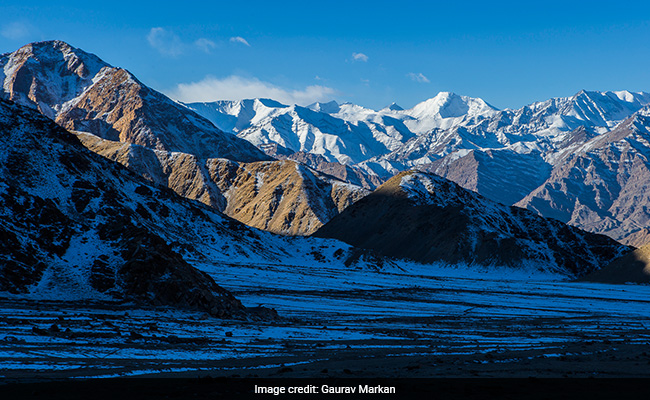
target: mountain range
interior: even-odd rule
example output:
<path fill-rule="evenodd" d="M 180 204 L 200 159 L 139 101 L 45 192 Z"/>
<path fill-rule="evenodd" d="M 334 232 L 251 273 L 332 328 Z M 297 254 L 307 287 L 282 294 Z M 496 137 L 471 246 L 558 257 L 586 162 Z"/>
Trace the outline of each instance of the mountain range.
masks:
<path fill-rule="evenodd" d="M 414 167 L 440 175 L 495 201 L 508 205 L 516 205 L 592 232 L 603 233 L 624 243 L 638 245 L 648 242 L 646 189 L 635 182 L 649 179 L 646 155 L 647 145 L 643 136 L 649 128 L 646 116 L 650 113 L 650 93 L 624 91 L 612 92 L 581 91 L 570 97 L 555 98 L 516 109 L 497 110 L 483 100 L 444 92 L 407 110 L 395 105 L 376 111 L 351 104 L 316 103 L 306 107 L 290 106 L 263 99 L 186 104 L 191 108 L 225 130 L 251 142 L 271 155 L 291 158 L 308 152 L 329 163 L 338 162 L 355 171 L 374 187 L 397 173 Z M 319 169 L 318 163 L 310 163 L 311 167 Z"/>
<path fill-rule="evenodd" d="M 633 249 L 597 233 L 603 233 L 626 244 L 640 244 L 647 240 L 648 127 L 650 94 L 623 92 L 581 92 L 570 98 L 559 98 L 513 110 L 498 110 L 482 100 L 444 92 L 408 110 L 393 104 L 379 111 L 333 102 L 290 107 L 268 99 L 181 104 L 148 87 L 124 69 L 112 67 L 95 56 L 60 41 L 34 43 L 0 57 L 3 143 L 1 178 L 5 265 L 0 278 L 1 290 L 35 295 L 134 299 L 206 310 L 216 315 L 244 315 L 249 312 L 234 297 L 192 266 L 192 260 L 232 263 L 260 262 L 307 265 L 329 262 L 368 265 L 378 259 L 403 258 L 419 262 L 500 266 L 538 270 L 576 277 L 587 275 Z M 191 293 L 179 299 L 174 290 Z"/>
<path fill-rule="evenodd" d="M 110 66 L 94 55 L 60 41 L 49 41 L 30 44 L 0 57 L 0 64 L 3 87 L 0 97 L 37 110 L 64 128 L 77 133 L 84 143 L 100 154 L 119 162 L 151 181 L 169 187 L 181 195 L 197 200 L 252 226 L 284 234 L 310 234 L 350 203 L 369 192 L 363 189 L 318 172 L 292 161 L 277 162 L 248 142 L 217 128 L 208 120 L 162 94 L 144 85 L 126 70 Z M 346 169 L 329 168 L 330 172 L 346 174 Z"/>

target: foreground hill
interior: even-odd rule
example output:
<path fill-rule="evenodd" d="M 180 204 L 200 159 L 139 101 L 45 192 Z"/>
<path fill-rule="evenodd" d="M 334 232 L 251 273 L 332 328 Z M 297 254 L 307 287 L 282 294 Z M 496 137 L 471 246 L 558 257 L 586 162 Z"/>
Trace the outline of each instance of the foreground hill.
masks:
<path fill-rule="evenodd" d="M 204 310 L 221 317 L 243 315 L 246 309 L 228 292 L 220 287 L 208 276 L 192 267 L 169 244 L 185 223 L 196 224 L 192 229 L 198 229 L 208 223 L 213 227 L 213 236 L 219 234 L 233 241 L 237 240 L 230 232 L 230 221 L 183 201 L 167 191 L 152 187 L 123 168 L 86 150 L 75 137 L 45 118 L 24 107 L 0 99 L 0 237 L 0 256 L 2 260 L 0 272 L 0 290 L 16 294 L 29 294 L 39 298 L 78 299 L 85 298 L 134 300 L 151 304 Z"/>
<path fill-rule="evenodd" d="M 506 265 L 517 268 L 529 268 L 575 276 L 582 276 L 597 269 L 630 249 L 605 236 L 588 233 L 554 220 L 540 217 L 530 211 L 493 202 L 452 182 L 432 174 L 411 171 L 398 174 L 371 194 L 348 208 L 316 232 L 315 236 L 337 238 L 355 246 L 375 250 L 388 256 L 407 258 L 426 263 L 439 261 L 485 265 Z"/>

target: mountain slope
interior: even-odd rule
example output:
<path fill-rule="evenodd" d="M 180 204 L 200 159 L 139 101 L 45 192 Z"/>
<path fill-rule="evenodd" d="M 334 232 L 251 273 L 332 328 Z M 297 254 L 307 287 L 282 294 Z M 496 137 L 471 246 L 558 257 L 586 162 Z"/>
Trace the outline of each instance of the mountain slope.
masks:
<path fill-rule="evenodd" d="M 464 262 L 485 265 L 506 265 L 516 268 L 530 268 L 561 273 L 571 276 L 581 276 L 593 271 L 618 256 L 631 250 L 604 236 L 588 233 L 551 219 L 545 219 L 527 210 L 501 205 L 437 176 L 420 172 L 408 171 L 395 176 L 371 194 L 348 208 L 316 232 L 315 236 L 336 238 L 356 246 L 375 250 L 389 256 L 407 258 L 426 263 L 440 260 L 452 263 Z"/>
<path fill-rule="evenodd" d="M 0 57 L 0 67 L 3 71 L 3 97 L 37 109 L 66 129 L 89 132 L 103 138 L 136 144 L 164 151 L 178 151 L 193 154 L 201 158 L 222 157 L 243 161 L 254 161 L 271 159 L 253 146 L 216 128 L 206 119 L 144 85 L 124 69 L 112 67 L 95 56 L 60 41 L 46 41 L 27 45 L 12 53 L 5 54 Z"/>
<path fill-rule="evenodd" d="M 621 256 L 602 268 L 582 278 L 581 280 L 594 282 L 619 284 L 630 283 L 637 283 L 646 284 L 650 283 L 650 245 L 646 245 L 630 253 Z"/>
<path fill-rule="evenodd" d="M 24 107 L 0 99 L 0 231 L 0 256 L 2 260 L 0 272 L 0 290 L 16 294 L 27 294 L 41 298 L 81 299 L 85 298 L 134 300 L 154 305 L 163 305 L 204 310 L 218 316 L 227 317 L 243 315 L 246 309 L 231 294 L 220 287 L 208 276 L 192 267 L 168 244 L 181 226 L 177 221 L 200 224 L 209 221 L 215 225 L 215 232 L 227 237 L 230 223 L 222 217 L 206 215 L 204 211 L 140 180 L 120 166 L 104 159 L 83 148 L 76 138 L 46 118 Z"/>
<path fill-rule="evenodd" d="M 379 268 L 390 263 L 338 241 L 276 235 L 248 227 L 200 203 L 179 196 L 169 189 L 151 183 L 122 166 L 85 148 L 74 135 L 32 109 L 0 99 L 0 240 L 0 292 L 4 296 L 42 300 L 118 300 L 202 310 L 220 317 L 256 317 L 274 314 L 268 310 L 246 308 L 228 292 L 221 288 L 204 271 L 216 265 L 287 265 L 314 268 Z"/>
<path fill-rule="evenodd" d="M 181 196 L 200 201 L 247 225 L 277 233 L 293 235 L 309 235 L 349 205 L 369 193 L 364 189 L 332 179 L 293 161 L 282 161 L 245 163 L 222 159 L 212 159 L 202 160 L 190 154 L 152 150 L 140 146 L 105 140 L 90 134 L 76 133 L 80 140 L 89 149 L 112 160 L 119 162 L 138 174 L 158 184 L 169 187 Z"/>
<path fill-rule="evenodd" d="M 646 108 L 635 114 L 611 131 L 591 139 L 576 149 L 554 168 L 546 181 L 517 204 L 539 213 L 590 231 L 603 233 L 628 244 L 639 246 L 650 242 L 650 233 L 647 228 L 650 224 L 650 214 L 647 209 L 650 202 L 650 132 L 650 109 Z"/>

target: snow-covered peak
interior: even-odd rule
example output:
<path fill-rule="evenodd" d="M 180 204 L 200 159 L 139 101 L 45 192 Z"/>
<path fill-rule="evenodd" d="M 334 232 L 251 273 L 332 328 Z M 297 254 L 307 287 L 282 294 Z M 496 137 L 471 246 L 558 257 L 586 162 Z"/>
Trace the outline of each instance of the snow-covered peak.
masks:
<path fill-rule="evenodd" d="M 37 108 L 52 119 L 58 111 L 61 104 L 76 97 L 92 84 L 92 80 L 101 70 L 109 65 L 94 55 L 73 47 L 63 41 L 45 41 L 28 44 L 13 52 L 0 56 L 0 63 L 2 70 L 0 76 L 3 80 L 3 97 L 16 101 L 21 104 Z M 34 80 L 38 82 L 38 86 L 33 85 Z"/>
<path fill-rule="evenodd" d="M 381 111 L 403 111 L 404 109 L 396 103 L 394 102 L 389 105 L 383 108 Z"/>
<path fill-rule="evenodd" d="M 312 103 L 306 107 L 317 112 L 322 112 L 330 114 L 338 113 L 340 110 L 339 104 L 333 100 L 326 103 L 318 102 Z"/>
<path fill-rule="evenodd" d="M 461 96 L 451 92 L 440 92 L 434 97 L 418 104 L 411 109 L 405 111 L 406 114 L 416 118 L 423 118 L 435 116 L 442 118 L 450 118 L 461 117 L 467 115 L 474 116 L 479 114 L 490 113 L 498 110 L 491 106 L 483 100 L 479 98 L 474 98 L 466 96 Z"/>
<path fill-rule="evenodd" d="M 275 100 L 262 98 L 253 98 L 255 99 L 231 100 L 223 100 L 211 102 L 195 103 L 188 103 L 184 105 L 208 119 L 216 126 L 223 131 L 234 133 L 239 132 L 253 125 L 270 116 L 287 111 L 290 107 Z"/>

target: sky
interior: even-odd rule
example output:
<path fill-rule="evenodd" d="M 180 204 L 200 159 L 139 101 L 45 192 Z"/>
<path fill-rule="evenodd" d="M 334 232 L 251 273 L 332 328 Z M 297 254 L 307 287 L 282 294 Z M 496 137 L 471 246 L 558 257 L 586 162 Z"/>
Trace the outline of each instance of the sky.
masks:
<path fill-rule="evenodd" d="M 514 108 L 553 97 L 570 96 L 581 90 L 622 90 L 650 92 L 650 2 L 634 1 L 466 1 L 462 2 L 360 1 L 164 1 L 150 2 L 113 0 L 105 2 L 71 1 L 64 2 L 3 0 L 0 6 L 0 53 L 11 52 L 30 42 L 57 39 L 94 54 L 113 65 L 130 70 L 142 83 L 184 102 L 267 97 L 286 103 L 309 104 L 316 101 L 350 102 L 377 110 L 393 102 L 407 109 L 443 91 L 481 98 L 497 108 Z"/>

